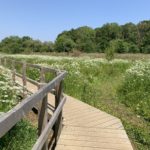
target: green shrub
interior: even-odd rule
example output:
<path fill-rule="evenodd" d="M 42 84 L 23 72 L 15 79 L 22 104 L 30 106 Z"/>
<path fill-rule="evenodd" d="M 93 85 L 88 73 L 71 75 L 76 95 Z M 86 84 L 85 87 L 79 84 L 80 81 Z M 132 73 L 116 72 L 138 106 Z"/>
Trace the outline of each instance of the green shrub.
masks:
<path fill-rule="evenodd" d="M 109 61 L 114 59 L 115 49 L 115 44 L 112 42 L 111 41 L 109 45 L 105 50 L 105 58 Z"/>
<path fill-rule="evenodd" d="M 137 45 L 133 44 L 129 44 L 129 52 L 132 53 L 139 53 L 140 51 L 140 50 Z"/>
<path fill-rule="evenodd" d="M 137 62 L 137 63 L 127 70 L 125 75 L 124 80 L 122 84 L 118 90 L 118 95 L 122 101 L 124 103 L 128 106 L 134 109 L 137 113 L 138 114 L 144 117 L 145 119 L 150 120 L 150 108 L 149 110 L 150 102 L 150 62 Z"/>

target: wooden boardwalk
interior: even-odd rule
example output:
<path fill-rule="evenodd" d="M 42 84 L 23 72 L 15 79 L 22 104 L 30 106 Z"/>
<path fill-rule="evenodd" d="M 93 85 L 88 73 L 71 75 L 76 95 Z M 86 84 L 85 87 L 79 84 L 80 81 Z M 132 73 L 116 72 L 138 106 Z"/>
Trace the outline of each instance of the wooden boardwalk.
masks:
<path fill-rule="evenodd" d="M 63 128 L 57 145 L 56 150 L 133 150 L 129 139 L 120 120 L 120 119 L 106 113 L 95 108 L 76 99 L 69 96 L 67 96 L 67 101 L 64 107 L 63 114 L 64 119 L 63 120 Z M 31 83 L 27 81 L 27 88 L 28 90 L 33 92 L 33 93 L 37 91 L 37 87 Z M 54 105 L 54 97 L 52 94 L 48 94 L 48 100 L 49 104 Z M 21 85 L 22 83 L 22 79 L 18 77 L 16 79 Z"/>

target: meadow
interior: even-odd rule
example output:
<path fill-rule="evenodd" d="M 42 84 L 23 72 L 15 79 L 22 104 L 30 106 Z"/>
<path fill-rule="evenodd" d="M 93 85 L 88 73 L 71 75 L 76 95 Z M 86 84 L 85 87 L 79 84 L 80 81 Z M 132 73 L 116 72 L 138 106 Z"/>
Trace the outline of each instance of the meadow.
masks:
<path fill-rule="evenodd" d="M 107 112 L 115 116 L 119 117 L 122 121 L 132 143 L 135 149 L 142 150 L 150 150 L 150 113 L 149 109 L 150 105 L 150 63 L 149 59 L 140 59 L 136 60 L 130 59 L 116 59 L 109 61 L 103 58 L 92 58 L 87 56 L 78 58 L 74 57 L 55 56 L 25 55 L 7 55 L 7 57 L 13 58 L 18 60 L 25 61 L 36 64 L 47 66 L 51 66 L 53 68 L 68 70 L 68 74 L 65 80 L 64 85 L 64 92 L 85 102 L 97 108 Z M 39 72 L 36 70 L 28 70 L 28 74 L 32 79 L 39 80 Z M 47 80 L 51 76 L 46 76 Z"/>

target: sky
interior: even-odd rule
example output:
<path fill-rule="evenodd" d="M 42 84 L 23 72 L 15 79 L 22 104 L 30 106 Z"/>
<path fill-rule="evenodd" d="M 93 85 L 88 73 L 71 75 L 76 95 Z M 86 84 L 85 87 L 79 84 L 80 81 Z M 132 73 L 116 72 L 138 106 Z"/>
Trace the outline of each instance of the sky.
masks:
<path fill-rule="evenodd" d="M 69 30 L 73 28 L 77 28 L 81 26 L 89 26 L 93 28 L 100 27 L 104 24 L 114 22 L 116 22 L 121 25 L 130 22 L 137 23 L 143 20 L 150 20 L 150 0 L 0 0 L 0 40 L 8 36 L 14 35 L 21 36 L 29 36 L 34 39 L 38 39 L 42 41 L 55 41 L 58 34 L 65 30 Z"/>

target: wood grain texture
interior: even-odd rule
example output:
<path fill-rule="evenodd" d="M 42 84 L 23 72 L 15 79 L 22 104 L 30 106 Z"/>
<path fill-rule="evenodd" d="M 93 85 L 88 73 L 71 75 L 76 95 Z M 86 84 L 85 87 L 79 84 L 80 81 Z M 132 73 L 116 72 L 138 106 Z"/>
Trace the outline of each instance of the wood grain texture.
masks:
<path fill-rule="evenodd" d="M 120 120 L 120 119 L 117 118 L 113 116 L 91 106 L 70 96 L 66 95 L 67 99 L 63 109 L 63 126 L 61 134 L 56 147 L 56 150 L 133 150 L 132 146 L 128 137 Z M 49 93 L 48 96 L 48 102 L 51 106 L 55 107 L 55 97 L 54 95 Z M 29 88 L 35 89 L 35 85 L 34 85 L 30 83 L 30 86 L 26 86 Z M 49 114 L 53 114 L 53 111 L 48 110 Z"/>

